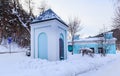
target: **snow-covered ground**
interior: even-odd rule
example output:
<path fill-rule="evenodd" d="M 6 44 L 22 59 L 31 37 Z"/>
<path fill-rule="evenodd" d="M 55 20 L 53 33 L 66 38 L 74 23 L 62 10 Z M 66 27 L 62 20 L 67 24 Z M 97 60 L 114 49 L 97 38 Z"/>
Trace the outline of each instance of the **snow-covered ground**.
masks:
<path fill-rule="evenodd" d="M 2 44 L 1 46 L 0 44 L 0 53 L 8 52 L 12 51 L 10 52 L 23 52 L 28 50 L 25 48 L 20 47 L 14 43 L 10 44 L 12 45 L 7 44 L 7 45 Z"/>
<path fill-rule="evenodd" d="M 104 69 L 104 71 L 101 71 L 100 70 L 103 68 L 109 68 L 108 65 L 111 65 L 111 70 L 113 65 L 114 64 L 119 62 L 120 54 L 118 52 L 117 55 L 107 55 L 106 57 L 102 57 L 99 55 L 95 55 L 95 57 L 94 58 L 87 56 L 82 57 L 81 54 L 72 55 L 68 55 L 68 59 L 63 61 L 50 61 L 38 59 L 34 59 L 30 57 L 25 56 L 25 52 L 21 52 L 19 53 L 11 53 L 13 54 L 8 53 L 4 54 L 0 54 L 0 76 L 94 76 L 92 75 L 98 76 L 97 73 L 99 74 L 99 73 L 104 72 L 102 73 L 103 75 L 105 70 L 106 73 L 106 69 Z M 16 46 L 15 45 L 14 50 L 16 47 L 18 51 L 25 51 L 25 48 L 24 50 Z M 3 46 L 0 46 L 0 50 L 2 50 L 1 47 Z M 117 68 L 117 64 L 115 67 Z M 113 75 L 111 76 L 115 76 L 117 75 Z M 99 71 L 100 71 L 101 72 L 97 72 Z"/>
<path fill-rule="evenodd" d="M 112 62 L 107 64 L 108 65 L 105 65 L 101 67 L 97 70 L 92 70 L 88 72 L 83 74 L 79 74 L 78 76 L 120 76 L 120 56 L 119 56 L 115 59 L 116 60 Z M 119 53 L 119 55 L 120 55 L 120 54 Z"/>

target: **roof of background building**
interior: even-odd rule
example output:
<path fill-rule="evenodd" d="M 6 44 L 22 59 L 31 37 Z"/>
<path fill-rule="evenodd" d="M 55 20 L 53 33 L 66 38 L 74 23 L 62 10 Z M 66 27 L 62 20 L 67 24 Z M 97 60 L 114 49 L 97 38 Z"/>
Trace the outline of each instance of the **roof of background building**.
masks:
<path fill-rule="evenodd" d="M 74 42 L 94 42 L 101 41 L 105 41 L 105 38 L 103 37 L 95 37 L 91 38 L 81 38 L 78 40 L 74 40 Z M 116 38 L 111 38 L 113 39 L 106 39 L 108 42 L 108 40 L 112 41 L 116 41 Z M 71 40 L 68 40 L 68 43 L 71 43 Z"/>

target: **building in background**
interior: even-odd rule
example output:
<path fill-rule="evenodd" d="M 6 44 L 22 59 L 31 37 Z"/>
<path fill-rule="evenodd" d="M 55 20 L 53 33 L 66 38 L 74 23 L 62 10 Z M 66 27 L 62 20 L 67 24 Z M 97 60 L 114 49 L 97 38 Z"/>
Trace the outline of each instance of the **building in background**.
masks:
<path fill-rule="evenodd" d="M 74 39 L 74 43 L 73 50 L 75 54 L 76 54 L 80 53 L 81 49 L 87 48 L 92 49 L 94 53 L 99 53 L 102 51 L 100 50 L 105 50 L 107 54 L 116 54 L 116 38 L 114 38 L 112 34 L 114 33 L 112 32 L 108 32 L 104 34 L 103 37 L 94 37 L 82 39 L 78 39 L 78 37 L 75 41 Z M 71 42 L 68 42 L 68 47 L 69 51 L 72 49 L 71 44 Z"/>
<path fill-rule="evenodd" d="M 119 28 L 113 29 L 107 32 L 113 32 L 113 38 L 114 36 L 117 40 L 116 41 L 116 47 L 119 52 L 120 50 L 120 29 Z M 102 37 L 103 35 L 103 33 L 99 34 L 94 37 Z"/>

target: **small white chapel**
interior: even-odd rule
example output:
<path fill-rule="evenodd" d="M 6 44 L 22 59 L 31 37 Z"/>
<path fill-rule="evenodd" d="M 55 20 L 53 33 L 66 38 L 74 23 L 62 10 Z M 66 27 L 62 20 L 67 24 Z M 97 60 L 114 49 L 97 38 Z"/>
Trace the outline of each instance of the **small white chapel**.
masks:
<path fill-rule="evenodd" d="M 31 56 L 34 58 L 46 59 L 51 61 L 62 60 L 67 59 L 67 48 L 68 50 L 67 41 L 67 33 L 68 27 L 66 23 L 58 16 L 50 9 L 48 9 L 34 20 L 33 21 L 31 24 Z"/>

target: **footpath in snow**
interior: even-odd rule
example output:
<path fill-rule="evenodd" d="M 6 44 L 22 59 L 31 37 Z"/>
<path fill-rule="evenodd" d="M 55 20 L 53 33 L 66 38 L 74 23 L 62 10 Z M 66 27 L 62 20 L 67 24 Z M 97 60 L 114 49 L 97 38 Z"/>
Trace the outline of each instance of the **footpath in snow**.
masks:
<path fill-rule="evenodd" d="M 107 64 L 107 65 L 102 66 L 102 67 L 97 70 L 93 70 L 89 72 L 83 74 L 77 75 L 80 76 L 120 76 L 120 55 L 119 57 L 115 59 L 116 60 L 112 62 Z"/>

